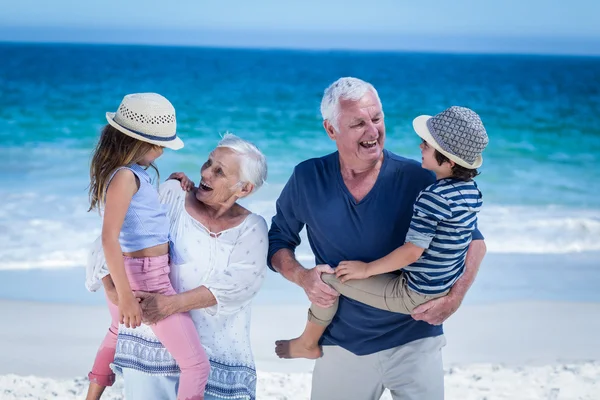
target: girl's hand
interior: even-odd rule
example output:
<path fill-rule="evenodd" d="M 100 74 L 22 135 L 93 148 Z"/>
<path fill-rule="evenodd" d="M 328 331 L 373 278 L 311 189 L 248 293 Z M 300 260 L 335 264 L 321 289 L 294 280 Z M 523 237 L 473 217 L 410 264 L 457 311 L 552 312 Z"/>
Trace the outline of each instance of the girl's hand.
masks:
<path fill-rule="evenodd" d="M 194 187 L 195 186 L 194 182 L 189 179 L 183 172 L 175 172 L 170 175 L 168 179 L 174 179 L 180 181 L 181 186 L 184 191 L 191 191 Z"/>
<path fill-rule="evenodd" d="M 364 279 L 369 277 L 368 268 L 368 264 L 363 262 L 357 261 L 341 261 L 338 265 L 335 271 L 336 277 L 343 283 L 349 280 L 356 279 Z"/>
<path fill-rule="evenodd" d="M 139 301 L 132 294 L 123 299 L 119 298 L 119 303 L 118 305 L 119 309 L 120 323 L 125 325 L 128 328 L 135 328 L 141 325 L 142 321 L 142 310 L 140 306 Z"/>

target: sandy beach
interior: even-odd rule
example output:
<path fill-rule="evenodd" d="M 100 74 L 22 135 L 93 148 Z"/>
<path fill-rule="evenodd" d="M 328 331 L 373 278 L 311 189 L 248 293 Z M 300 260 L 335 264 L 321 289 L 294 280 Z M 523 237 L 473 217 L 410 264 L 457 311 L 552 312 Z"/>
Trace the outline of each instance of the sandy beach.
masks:
<path fill-rule="evenodd" d="M 444 351 L 447 399 L 600 399 L 600 340 L 596 334 L 600 329 L 600 304 L 557 302 L 516 302 L 487 305 L 464 305 L 445 325 L 448 344 Z M 108 312 L 102 307 L 11 301 L 0 301 L 0 310 L 6 322 L 0 332 L 0 399 L 80 399 L 88 386 L 85 376 L 108 323 Z M 275 339 L 294 337 L 304 324 L 305 308 L 300 306 L 277 306 L 255 305 L 253 312 L 252 337 L 259 379 L 257 399 L 308 399 L 310 392 L 310 375 L 313 363 L 306 360 L 280 360 L 272 353 Z M 119 380 L 107 393 L 105 399 L 122 399 L 123 382 Z M 278 322 L 275 326 L 267 322 L 274 314 Z M 387 392 L 383 399 L 392 399 Z"/>

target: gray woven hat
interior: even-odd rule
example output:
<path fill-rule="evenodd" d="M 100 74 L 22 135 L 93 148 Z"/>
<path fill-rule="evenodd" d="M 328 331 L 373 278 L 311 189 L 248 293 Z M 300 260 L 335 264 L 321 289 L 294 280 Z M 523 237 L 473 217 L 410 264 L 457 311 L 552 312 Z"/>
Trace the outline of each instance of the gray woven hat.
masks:
<path fill-rule="evenodd" d="M 423 115 L 414 119 L 413 126 L 417 134 L 430 145 L 457 164 L 469 169 L 475 169 L 481 166 L 483 161 L 482 152 L 488 144 L 488 136 L 479 115 L 469 108 L 453 106 L 434 116 Z"/>

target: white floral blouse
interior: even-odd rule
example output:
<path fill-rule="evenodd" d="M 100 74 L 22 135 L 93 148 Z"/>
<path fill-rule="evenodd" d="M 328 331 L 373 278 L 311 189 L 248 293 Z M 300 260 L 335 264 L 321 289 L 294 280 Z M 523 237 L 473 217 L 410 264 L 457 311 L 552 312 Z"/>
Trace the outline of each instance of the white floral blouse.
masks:
<path fill-rule="evenodd" d="M 160 186 L 161 203 L 166 207 L 171 224 L 171 237 L 183 263 L 171 266 L 171 280 L 176 292 L 184 292 L 203 285 L 211 291 L 217 301 L 216 305 L 209 308 L 192 310 L 190 313 L 198 331 L 201 341 L 211 362 L 211 369 L 206 393 L 222 399 L 255 399 L 256 375 L 250 340 L 251 301 L 260 288 L 265 277 L 268 242 L 267 224 L 263 218 L 256 214 L 250 214 L 240 225 L 218 233 L 213 233 L 189 215 L 184 206 L 186 194 L 180 187 L 179 181 L 171 180 Z M 130 368 L 153 375 L 172 375 L 180 373 L 176 363 L 148 326 L 144 325 L 135 329 L 130 329 L 120 325 L 114 369 Z"/>

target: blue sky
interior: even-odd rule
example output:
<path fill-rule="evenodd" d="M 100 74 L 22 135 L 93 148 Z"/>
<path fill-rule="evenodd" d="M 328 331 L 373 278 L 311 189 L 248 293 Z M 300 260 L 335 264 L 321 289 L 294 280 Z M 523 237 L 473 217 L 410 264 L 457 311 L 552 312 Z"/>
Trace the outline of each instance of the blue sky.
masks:
<path fill-rule="evenodd" d="M 302 1 L 268 0 L 161 0 L 82 1 L 64 0 L 0 0 L 0 40 L 55 41 L 106 43 L 127 43 L 270 47 L 388 49 L 423 50 L 448 49 L 452 51 L 514 51 L 519 52 L 600 53 L 600 0 L 547 1 L 537 0 L 411 0 L 306 0 Z"/>

